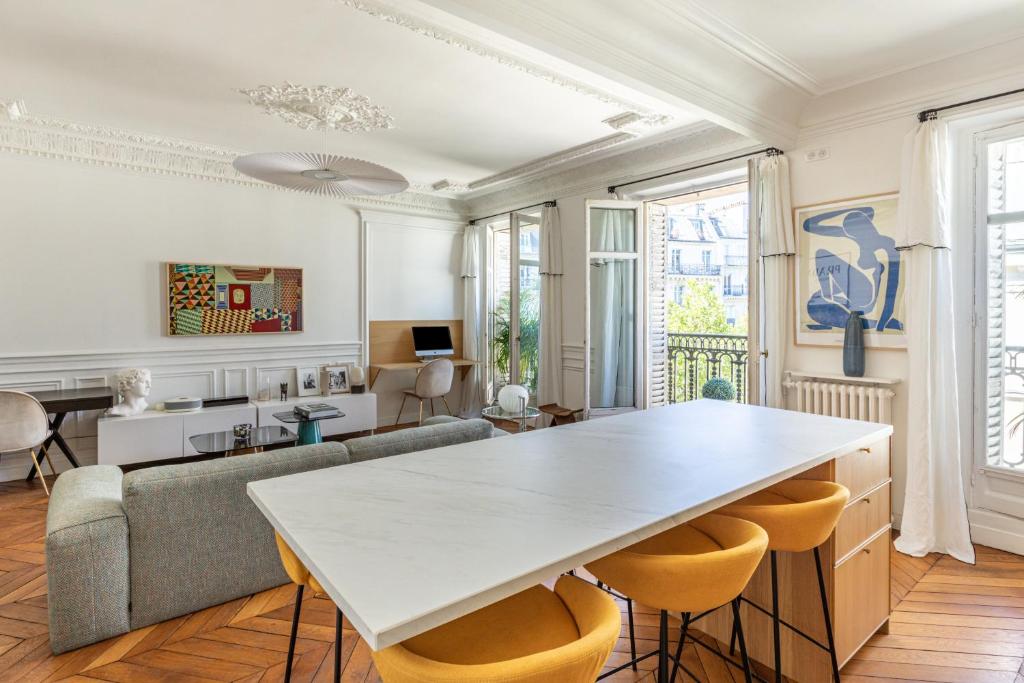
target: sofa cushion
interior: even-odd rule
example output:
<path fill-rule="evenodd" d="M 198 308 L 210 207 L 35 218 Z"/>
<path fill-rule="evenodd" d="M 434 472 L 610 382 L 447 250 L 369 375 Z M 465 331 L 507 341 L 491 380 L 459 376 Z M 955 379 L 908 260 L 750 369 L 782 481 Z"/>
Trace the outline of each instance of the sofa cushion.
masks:
<path fill-rule="evenodd" d="M 470 419 L 468 420 L 457 420 L 352 439 L 345 442 L 351 462 L 358 462 L 485 439 L 491 437 L 494 427 L 489 421 L 482 419 Z"/>
<path fill-rule="evenodd" d="M 122 473 L 116 466 L 88 466 L 63 472 L 56 480 L 47 509 L 45 552 L 47 572 L 50 646 L 54 653 L 59 653 L 123 633 L 129 629 L 129 554 L 128 525 L 121 503 Z"/>
<path fill-rule="evenodd" d="M 123 482 L 123 503 L 130 531 L 131 629 L 135 629 L 288 582 L 277 553 L 272 527 L 245 492 L 247 483 L 347 463 L 349 459 L 345 445 L 332 442 L 241 456 L 150 468 L 126 473 Z"/>

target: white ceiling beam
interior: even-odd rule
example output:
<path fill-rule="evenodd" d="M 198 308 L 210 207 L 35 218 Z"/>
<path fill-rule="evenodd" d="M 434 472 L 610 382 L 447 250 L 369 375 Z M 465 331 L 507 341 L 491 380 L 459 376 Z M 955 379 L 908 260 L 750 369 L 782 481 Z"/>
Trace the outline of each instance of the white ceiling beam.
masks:
<path fill-rule="evenodd" d="M 753 43 L 739 45 L 744 35 L 724 29 L 705 14 L 699 22 L 686 7 L 662 0 L 635 0 L 625 3 L 602 0 L 520 0 L 512 4 L 501 0 L 426 0 L 401 4 L 405 7 L 426 4 L 568 63 L 674 106 L 694 112 L 710 121 L 758 141 L 784 148 L 796 142 L 798 116 L 816 85 Z"/>

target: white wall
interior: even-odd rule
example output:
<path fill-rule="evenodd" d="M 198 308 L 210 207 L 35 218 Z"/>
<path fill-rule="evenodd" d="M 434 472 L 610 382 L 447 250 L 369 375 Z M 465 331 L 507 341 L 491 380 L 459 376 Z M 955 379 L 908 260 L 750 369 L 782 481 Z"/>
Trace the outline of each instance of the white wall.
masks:
<path fill-rule="evenodd" d="M 379 212 L 361 212 L 366 226 L 367 270 L 367 308 L 369 321 L 405 320 L 454 320 L 463 318 L 461 270 L 463 223 Z M 381 372 L 372 388 L 378 395 L 378 420 L 381 425 L 394 424 L 401 406 L 403 388 L 413 388 L 416 372 L 411 371 Z M 446 398 L 451 411 L 458 413 L 461 385 L 460 374 L 456 372 L 452 390 Z M 403 423 L 417 419 L 417 404 L 410 400 L 402 413 Z M 444 404 L 438 399 L 435 404 L 436 412 L 444 414 Z M 430 415 L 429 408 L 424 403 L 424 415 Z"/>
<path fill-rule="evenodd" d="M 295 394 L 295 368 L 335 361 L 361 363 L 365 330 L 364 279 L 373 282 L 380 310 L 407 318 L 459 317 L 459 294 L 453 274 L 454 231 L 419 229 L 414 216 L 395 220 L 377 253 L 387 256 L 369 262 L 369 278 L 364 278 L 362 225 L 358 211 L 339 201 L 274 189 L 118 169 L 29 156 L 0 154 L 0 245 L 0 290 L 5 302 L 0 348 L 0 387 L 33 390 L 98 386 L 113 383 L 113 373 L 122 366 L 151 367 L 154 377 L 151 404 L 176 395 L 211 397 L 243 393 L 254 397 L 264 380 L 290 382 Z M 304 329 L 303 333 L 180 338 L 165 336 L 166 299 L 162 263 L 180 261 L 301 267 L 304 271 Z M 95 412 L 69 417 L 64 432 L 83 462 L 95 462 Z M 8 454 L 0 461 L 0 481 L 23 476 L 28 459 Z M 403 235 L 402 221 L 413 223 L 408 236 Z"/>

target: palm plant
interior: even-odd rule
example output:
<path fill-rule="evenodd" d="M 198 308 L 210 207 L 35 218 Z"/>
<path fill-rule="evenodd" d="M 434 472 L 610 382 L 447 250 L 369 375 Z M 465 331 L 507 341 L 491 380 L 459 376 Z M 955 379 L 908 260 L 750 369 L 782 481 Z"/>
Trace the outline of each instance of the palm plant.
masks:
<path fill-rule="evenodd" d="M 539 325 L 540 321 L 539 290 L 532 288 L 520 291 L 519 342 L 519 363 L 521 384 L 527 387 L 531 394 L 535 393 L 537 384 L 537 370 L 539 350 Z M 506 293 L 499 301 L 497 307 L 491 312 L 492 320 L 492 361 L 498 374 L 505 377 L 509 376 L 512 344 L 511 311 L 511 300 L 510 293 Z"/>

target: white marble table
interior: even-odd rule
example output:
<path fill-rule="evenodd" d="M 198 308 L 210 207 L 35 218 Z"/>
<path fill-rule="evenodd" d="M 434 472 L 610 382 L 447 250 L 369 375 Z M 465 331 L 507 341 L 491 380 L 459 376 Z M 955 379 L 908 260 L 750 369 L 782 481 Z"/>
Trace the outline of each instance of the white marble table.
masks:
<path fill-rule="evenodd" d="M 503 437 L 250 483 L 247 492 L 373 649 L 380 649 L 430 629 L 843 454 L 888 437 L 891 426 L 704 400 Z"/>

